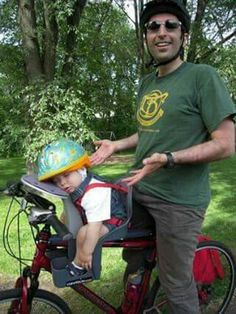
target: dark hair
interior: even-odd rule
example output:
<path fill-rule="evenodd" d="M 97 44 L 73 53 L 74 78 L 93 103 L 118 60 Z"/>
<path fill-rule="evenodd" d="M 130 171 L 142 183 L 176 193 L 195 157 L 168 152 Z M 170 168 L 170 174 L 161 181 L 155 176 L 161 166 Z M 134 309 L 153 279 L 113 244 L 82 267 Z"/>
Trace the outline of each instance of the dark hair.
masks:
<path fill-rule="evenodd" d="M 175 15 L 179 20 L 182 24 L 183 30 L 188 33 L 190 29 L 190 16 L 185 6 L 182 1 L 183 0 L 152 0 L 145 5 L 141 13 L 140 18 L 140 25 L 143 31 L 145 29 L 145 25 L 153 15 L 161 13 L 169 13 Z"/>

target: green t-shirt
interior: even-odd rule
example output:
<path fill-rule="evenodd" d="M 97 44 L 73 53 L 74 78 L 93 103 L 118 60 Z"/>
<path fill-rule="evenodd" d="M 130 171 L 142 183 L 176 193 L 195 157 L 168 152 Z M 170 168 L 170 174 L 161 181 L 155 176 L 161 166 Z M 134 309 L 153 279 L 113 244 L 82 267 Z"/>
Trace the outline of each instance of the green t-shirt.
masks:
<path fill-rule="evenodd" d="M 205 65 L 199 65 L 188 63 L 183 63 L 177 70 L 163 77 L 157 78 L 156 73 L 148 74 L 141 82 L 138 94 L 138 100 L 137 117 L 139 141 L 136 150 L 136 160 L 133 168 L 139 168 L 143 166 L 142 160 L 156 152 L 173 151 L 181 150 L 206 141 L 209 139 L 209 134 L 216 129 L 222 120 L 227 117 L 235 114 L 235 107 L 231 100 L 228 92 L 222 80 L 217 73 L 212 67 Z M 143 193 L 155 196 L 171 202 L 197 208 L 206 208 L 210 200 L 209 175 L 209 168 L 207 163 L 195 164 L 177 165 L 171 169 L 162 168 L 157 172 L 145 177 L 138 183 L 138 187 Z"/>

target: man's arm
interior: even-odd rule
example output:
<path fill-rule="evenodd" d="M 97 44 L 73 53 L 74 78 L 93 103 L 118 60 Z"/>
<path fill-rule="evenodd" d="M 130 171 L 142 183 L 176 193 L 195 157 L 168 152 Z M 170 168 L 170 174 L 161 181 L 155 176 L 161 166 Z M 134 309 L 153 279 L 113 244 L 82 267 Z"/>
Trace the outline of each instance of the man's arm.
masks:
<path fill-rule="evenodd" d="M 210 140 L 201 144 L 193 146 L 189 148 L 183 150 L 172 152 L 174 159 L 175 164 L 183 164 L 206 163 L 226 158 L 234 154 L 235 150 L 235 128 L 234 124 L 232 120 L 228 118 L 222 121 L 216 130 L 211 133 Z M 155 153 L 151 156 L 143 160 L 144 167 L 141 169 L 135 170 L 131 172 L 133 175 L 123 180 L 130 185 L 134 184 L 141 180 L 143 177 L 156 171 L 162 167 L 167 163 L 167 158 L 166 154 L 160 153 Z"/>
<path fill-rule="evenodd" d="M 94 144 L 99 147 L 95 153 L 90 157 L 91 162 L 93 165 L 97 165 L 102 163 L 115 152 L 126 150 L 137 146 L 138 140 L 138 133 L 136 133 L 128 137 L 120 140 L 114 141 L 107 140 L 95 141 Z"/>
<path fill-rule="evenodd" d="M 200 163 L 209 162 L 220 160 L 229 157 L 235 153 L 235 127 L 233 121 L 229 119 L 225 119 L 227 120 L 222 121 L 216 130 L 211 133 L 211 139 L 204 143 L 194 146 L 190 148 L 175 152 L 173 152 L 173 156 L 176 164 L 196 163 Z"/>

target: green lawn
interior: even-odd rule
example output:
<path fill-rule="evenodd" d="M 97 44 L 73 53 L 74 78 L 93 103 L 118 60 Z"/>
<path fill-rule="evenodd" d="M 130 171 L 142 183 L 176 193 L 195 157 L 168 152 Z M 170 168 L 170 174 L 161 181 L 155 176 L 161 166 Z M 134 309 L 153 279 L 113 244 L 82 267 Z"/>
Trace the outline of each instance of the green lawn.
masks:
<path fill-rule="evenodd" d="M 203 231 L 208 234 L 213 238 L 221 241 L 231 248 L 236 249 L 236 196 L 235 192 L 236 184 L 236 155 L 234 157 L 220 162 L 212 163 L 211 168 L 211 177 L 212 200 L 208 209 L 205 220 Z"/>
<path fill-rule="evenodd" d="M 236 250 L 236 222 L 235 207 L 236 165 L 236 157 L 212 164 L 211 182 L 212 190 L 212 201 L 207 212 L 203 230 L 205 234 L 209 235 L 214 239 L 219 240 L 223 242 L 234 250 Z M 121 253 L 120 249 L 105 249 L 103 253 L 103 268 L 101 280 L 90 283 L 88 285 L 115 305 L 118 305 L 122 296 L 122 276 L 125 265 L 121 258 Z M 70 289 L 57 289 L 52 286 L 50 275 L 44 274 L 43 285 L 50 290 L 54 290 L 67 301 L 68 301 L 71 307 L 76 309 L 74 313 L 82 312 L 86 314 L 91 313 L 102 313 L 96 310 L 92 305 L 78 297 L 75 292 Z M 0 160 L 0 188 L 8 181 L 13 181 L 20 177 L 25 172 L 24 161 L 18 157 L 6 160 Z M 4 251 L 1 240 L 0 245 L 0 250 L 2 255 L 0 261 L 0 278 L 2 285 L 7 283 L 10 287 L 13 285 L 14 279 L 18 273 L 18 263 L 12 258 L 7 255 Z M 26 218 L 22 216 L 20 224 L 22 228 L 20 232 L 21 238 L 21 245 L 23 249 L 23 257 L 30 257 L 32 253 L 33 242 L 31 240 L 30 229 L 26 221 Z M 124 174 L 129 166 L 129 163 L 103 165 L 95 169 L 97 173 L 106 176 L 115 178 Z M 0 196 L 0 233 L 2 239 L 2 232 L 4 220 L 6 215 L 9 202 L 9 198 Z M 15 253 L 17 253 L 17 225 L 15 222 L 9 231 L 11 244 Z M 14 213 L 18 212 L 18 205 L 14 207 Z"/>
<path fill-rule="evenodd" d="M 6 159 L 0 159 L 0 188 L 4 186 L 7 182 L 14 181 L 20 178 L 22 174 L 24 174 L 26 170 L 24 160 L 21 158 L 10 158 Z"/>

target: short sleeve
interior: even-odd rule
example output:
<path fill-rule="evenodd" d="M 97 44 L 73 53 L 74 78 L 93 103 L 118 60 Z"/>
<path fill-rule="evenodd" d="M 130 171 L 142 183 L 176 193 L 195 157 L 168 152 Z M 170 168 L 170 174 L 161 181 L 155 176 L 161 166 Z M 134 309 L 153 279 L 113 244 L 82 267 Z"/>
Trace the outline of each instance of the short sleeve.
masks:
<path fill-rule="evenodd" d="M 87 192 L 85 194 L 83 198 L 82 199 L 81 205 L 85 211 L 88 223 L 89 222 L 94 222 L 103 221 L 109 219 L 111 215 L 111 188 L 105 188 L 97 187 L 91 189 Z"/>
<path fill-rule="evenodd" d="M 199 101 L 198 101 L 203 120 L 207 128 L 210 133 L 215 130 L 222 121 L 226 118 L 231 116 L 233 118 L 235 115 L 235 108 L 225 84 L 222 79 L 219 75 L 215 70 L 215 69 L 209 66 L 206 66 L 199 71 L 200 77 L 198 78 L 199 84 L 199 91 L 198 95 Z"/>

